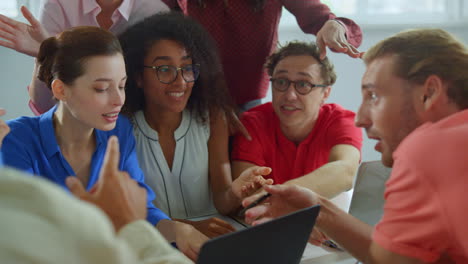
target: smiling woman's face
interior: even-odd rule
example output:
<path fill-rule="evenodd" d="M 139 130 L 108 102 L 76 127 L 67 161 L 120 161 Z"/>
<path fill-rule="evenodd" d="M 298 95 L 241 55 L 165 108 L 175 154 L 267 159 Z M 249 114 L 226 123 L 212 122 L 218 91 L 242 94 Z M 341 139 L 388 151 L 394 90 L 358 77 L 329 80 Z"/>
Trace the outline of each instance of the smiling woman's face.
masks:
<path fill-rule="evenodd" d="M 168 84 L 163 83 L 159 80 L 155 70 L 151 68 L 144 68 L 143 73 L 137 83 L 144 91 L 146 107 L 156 111 L 167 112 L 174 112 L 178 113 L 184 110 L 190 97 L 194 82 L 186 82 L 183 78 L 180 70 L 178 71 L 176 80 Z M 157 66 L 167 65 L 179 68 L 193 63 L 190 54 L 188 54 L 184 46 L 177 42 L 172 40 L 159 40 L 153 44 L 147 53 L 144 62 L 144 66 Z"/>
<path fill-rule="evenodd" d="M 126 76 L 124 60 L 122 54 L 118 53 L 110 56 L 94 56 L 86 59 L 83 65 L 83 69 L 85 69 L 85 73 L 79 77 L 70 85 L 64 84 L 64 96 L 60 99 L 64 105 L 73 117 L 88 127 L 106 131 L 111 130 L 115 127 L 118 115 L 125 100 L 125 88 Z"/>

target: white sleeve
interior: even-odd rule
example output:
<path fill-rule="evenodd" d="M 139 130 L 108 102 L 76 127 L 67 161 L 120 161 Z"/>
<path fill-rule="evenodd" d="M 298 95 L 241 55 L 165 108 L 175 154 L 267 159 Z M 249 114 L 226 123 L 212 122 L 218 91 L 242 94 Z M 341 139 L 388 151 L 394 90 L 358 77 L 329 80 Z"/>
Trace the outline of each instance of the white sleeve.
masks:
<path fill-rule="evenodd" d="M 118 234 L 118 237 L 125 241 L 139 259 L 140 262 L 145 264 L 162 263 L 181 264 L 192 263 L 192 261 L 190 260 L 177 250 L 172 247 L 153 226 L 146 221 L 140 220 L 127 225 L 120 230 Z"/>

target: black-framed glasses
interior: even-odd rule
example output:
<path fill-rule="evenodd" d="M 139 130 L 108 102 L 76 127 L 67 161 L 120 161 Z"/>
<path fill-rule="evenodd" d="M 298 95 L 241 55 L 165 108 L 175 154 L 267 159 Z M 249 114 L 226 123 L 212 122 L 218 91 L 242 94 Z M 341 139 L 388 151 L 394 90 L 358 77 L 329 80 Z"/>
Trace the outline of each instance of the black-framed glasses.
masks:
<path fill-rule="evenodd" d="M 152 69 L 155 71 L 159 81 L 165 84 L 169 84 L 173 82 L 177 79 L 178 75 L 178 71 L 180 70 L 183 78 L 186 82 L 193 82 L 197 80 L 199 76 L 200 72 L 200 64 L 189 64 L 181 67 L 177 67 L 170 65 L 150 66 L 144 65 L 143 67 Z"/>
<path fill-rule="evenodd" d="M 293 83 L 295 88 L 296 92 L 302 95 L 305 95 L 311 92 L 313 88 L 320 87 L 327 87 L 328 85 L 317 84 L 313 84 L 307 81 L 300 80 L 298 81 L 292 81 L 288 79 L 284 78 L 271 78 L 270 80 L 274 89 L 278 91 L 283 92 L 287 91 L 291 83 Z"/>

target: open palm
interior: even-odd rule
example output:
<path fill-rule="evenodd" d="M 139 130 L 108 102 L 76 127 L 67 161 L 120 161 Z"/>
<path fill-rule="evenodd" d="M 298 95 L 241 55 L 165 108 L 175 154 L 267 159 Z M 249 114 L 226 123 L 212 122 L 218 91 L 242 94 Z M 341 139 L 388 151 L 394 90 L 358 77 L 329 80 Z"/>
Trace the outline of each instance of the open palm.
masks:
<path fill-rule="evenodd" d="M 47 31 L 42 25 L 31 13 L 26 7 L 22 6 L 21 11 L 23 15 L 28 21 L 30 25 L 15 20 L 0 14 L 0 45 L 34 57 L 38 54 L 40 45 L 42 41 L 49 37 L 49 33 Z"/>

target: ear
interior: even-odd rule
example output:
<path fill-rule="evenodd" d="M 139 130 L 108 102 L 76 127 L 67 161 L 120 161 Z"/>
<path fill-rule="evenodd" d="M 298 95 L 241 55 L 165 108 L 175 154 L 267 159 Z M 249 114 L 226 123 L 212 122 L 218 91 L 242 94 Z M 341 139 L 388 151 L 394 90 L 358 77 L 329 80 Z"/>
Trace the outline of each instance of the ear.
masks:
<path fill-rule="evenodd" d="M 430 75 L 424 83 L 420 97 L 424 111 L 431 110 L 443 101 L 440 101 L 446 97 L 447 97 L 446 92 L 446 85 L 440 77 L 436 75 Z"/>
<path fill-rule="evenodd" d="M 327 100 L 330 95 L 331 91 L 331 86 L 326 86 L 328 87 L 323 88 L 323 93 L 322 104 L 324 104 L 326 100 Z"/>
<path fill-rule="evenodd" d="M 56 79 L 52 81 L 51 88 L 53 95 L 56 99 L 62 101 L 66 99 L 65 92 L 65 85 L 62 80 Z"/>

